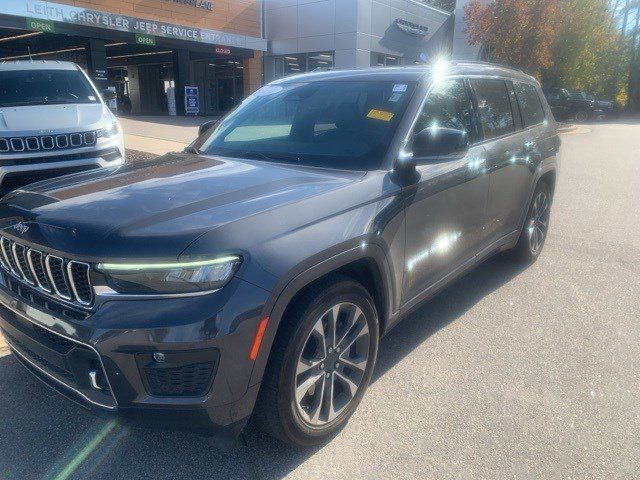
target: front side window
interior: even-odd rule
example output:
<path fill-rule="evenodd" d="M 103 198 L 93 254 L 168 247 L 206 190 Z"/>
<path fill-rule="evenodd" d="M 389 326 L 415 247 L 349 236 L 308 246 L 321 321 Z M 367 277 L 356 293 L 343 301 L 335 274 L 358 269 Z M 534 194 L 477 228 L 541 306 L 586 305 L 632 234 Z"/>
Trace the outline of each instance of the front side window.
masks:
<path fill-rule="evenodd" d="M 238 109 L 218 125 L 209 137 L 199 139 L 194 146 L 208 154 L 281 162 L 288 162 L 321 167 L 360 170 L 368 170 L 380 168 L 393 135 L 415 88 L 415 84 L 381 81 L 317 81 L 265 86 L 243 102 Z"/>
<path fill-rule="evenodd" d="M 514 119 L 509 95 L 505 81 L 496 79 L 475 79 L 471 81 L 475 92 L 477 101 L 482 130 L 486 140 L 510 133 L 515 131 Z"/>
<path fill-rule="evenodd" d="M 83 74 L 77 70 L 27 70 L 17 71 L 0 71 L 0 107 L 13 107 L 31 105 L 69 104 L 86 103 L 98 103 L 99 101 L 95 92 Z"/>
<path fill-rule="evenodd" d="M 470 101 L 463 80 L 460 79 L 441 81 L 433 87 L 429 93 L 423 108 L 420 114 L 414 130 L 416 133 L 428 128 L 434 130 L 445 128 L 464 131 L 469 138 L 473 141 L 473 117 Z"/>
<path fill-rule="evenodd" d="M 524 83 L 514 83 L 514 88 L 524 124 L 525 127 L 536 125 L 542 123 L 545 119 L 545 113 L 539 96 L 536 89 L 533 85 Z"/>

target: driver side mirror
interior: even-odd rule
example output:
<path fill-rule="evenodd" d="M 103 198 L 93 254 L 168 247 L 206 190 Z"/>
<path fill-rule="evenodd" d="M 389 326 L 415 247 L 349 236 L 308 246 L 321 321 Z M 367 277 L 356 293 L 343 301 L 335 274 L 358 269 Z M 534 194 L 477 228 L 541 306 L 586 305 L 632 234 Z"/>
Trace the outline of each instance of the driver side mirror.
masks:
<path fill-rule="evenodd" d="M 469 148 L 469 137 L 466 131 L 457 129 L 435 126 L 437 127 L 428 127 L 413 135 L 412 144 L 412 148 L 413 156 L 418 159 L 421 158 L 447 155 L 464 153 Z"/>

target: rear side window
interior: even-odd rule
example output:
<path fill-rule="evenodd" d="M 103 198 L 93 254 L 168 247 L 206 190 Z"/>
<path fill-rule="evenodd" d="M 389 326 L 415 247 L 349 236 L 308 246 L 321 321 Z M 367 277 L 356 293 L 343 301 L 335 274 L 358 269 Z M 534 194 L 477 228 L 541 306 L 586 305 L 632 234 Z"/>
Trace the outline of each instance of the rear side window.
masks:
<path fill-rule="evenodd" d="M 525 128 L 542 123 L 545 119 L 545 113 L 539 96 L 536 89 L 533 85 L 524 83 L 514 83 L 514 88 Z"/>
<path fill-rule="evenodd" d="M 515 131 L 514 119 L 511 106 L 509 95 L 505 81 L 494 79 L 473 79 L 471 82 L 477 99 L 482 131 L 486 140 L 510 133 Z"/>

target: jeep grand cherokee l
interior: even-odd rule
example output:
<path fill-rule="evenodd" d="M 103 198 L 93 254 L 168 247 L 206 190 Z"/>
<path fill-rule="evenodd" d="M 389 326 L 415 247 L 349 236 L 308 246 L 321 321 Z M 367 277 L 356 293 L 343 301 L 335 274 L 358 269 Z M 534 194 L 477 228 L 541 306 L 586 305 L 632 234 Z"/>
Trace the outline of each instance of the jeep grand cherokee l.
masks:
<path fill-rule="evenodd" d="M 534 261 L 544 247 L 555 183 L 559 141 L 554 121 L 537 82 L 523 73 L 483 64 L 464 64 L 316 73 L 279 80 L 259 90 L 181 153 L 108 171 L 85 172 L 35 184 L 6 196 L 0 203 L 1 329 L 17 359 L 44 381 L 81 404 L 158 424 L 237 434 L 252 414 L 269 433 L 296 445 L 320 443 L 344 426 L 360 402 L 372 375 L 380 338 L 416 306 L 490 255 L 509 249 L 520 260 Z"/>
<path fill-rule="evenodd" d="M 0 194 L 5 194 L 16 188 L 41 180 L 75 172 L 123 164 L 125 154 L 123 134 L 116 119 L 101 98 L 98 92 L 87 76 L 77 65 L 70 62 L 50 61 L 0 61 Z"/>

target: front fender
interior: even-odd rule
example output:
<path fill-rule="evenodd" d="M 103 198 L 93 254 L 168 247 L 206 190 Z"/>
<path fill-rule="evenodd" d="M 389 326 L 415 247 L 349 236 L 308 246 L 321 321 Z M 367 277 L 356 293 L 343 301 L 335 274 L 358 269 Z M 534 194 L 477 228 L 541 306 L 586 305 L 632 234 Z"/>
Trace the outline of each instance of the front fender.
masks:
<path fill-rule="evenodd" d="M 395 292 L 397 287 L 394 283 L 388 259 L 383 249 L 378 245 L 371 243 L 363 243 L 321 261 L 301 272 L 295 273 L 295 268 L 292 274 L 283 277 L 268 300 L 264 310 L 269 319 L 265 332 L 259 354 L 255 362 L 249 387 L 261 382 L 268 361 L 272 346 L 278 332 L 280 324 L 287 307 L 296 294 L 305 287 L 323 276 L 359 260 L 366 259 L 372 260 L 379 270 L 382 284 L 380 290 L 384 293 L 385 312 L 394 312 L 396 308 L 394 304 Z"/>

